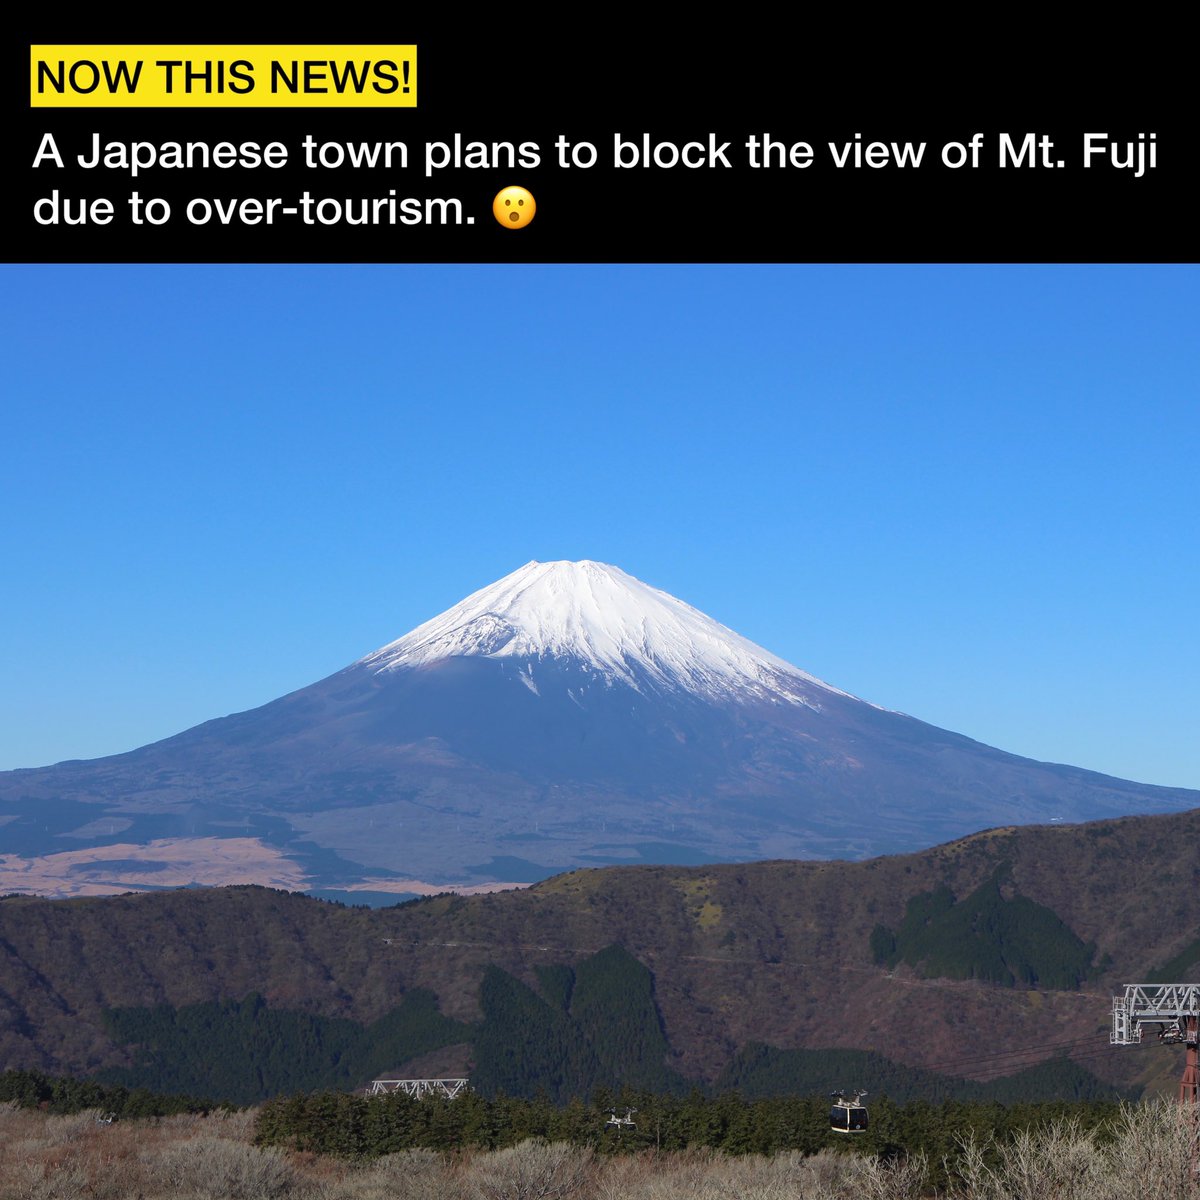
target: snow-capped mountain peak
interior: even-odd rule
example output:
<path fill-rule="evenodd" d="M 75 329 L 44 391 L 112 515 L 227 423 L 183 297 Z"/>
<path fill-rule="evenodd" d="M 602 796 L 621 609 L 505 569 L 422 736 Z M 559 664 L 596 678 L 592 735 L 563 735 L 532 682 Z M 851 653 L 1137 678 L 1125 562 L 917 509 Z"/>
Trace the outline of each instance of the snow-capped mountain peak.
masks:
<path fill-rule="evenodd" d="M 846 695 L 749 641 L 696 609 L 608 564 L 586 561 L 531 562 L 476 593 L 362 660 L 361 664 L 380 673 L 460 656 L 530 659 L 566 659 L 590 668 L 611 683 L 622 682 L 640 691 L 646 687 L 690 691 L 713 697 L 747 695 L 816 705 L 815 689 Z"/>

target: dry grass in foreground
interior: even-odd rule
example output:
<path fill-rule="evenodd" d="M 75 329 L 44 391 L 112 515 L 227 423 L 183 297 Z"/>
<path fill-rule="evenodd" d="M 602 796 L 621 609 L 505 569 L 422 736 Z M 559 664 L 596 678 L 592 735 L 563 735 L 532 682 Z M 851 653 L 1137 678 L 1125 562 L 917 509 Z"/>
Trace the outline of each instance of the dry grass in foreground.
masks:
<path fill-rule="evenodd" d="M 796 1153 L 735 1158 L 709 1151 L 601 1157 L 581 1148 L 530 1140 L 507 1150 L 444 1155 L 416 1149 L 358 1165 L 252 1145 L 253 1114 L 182 1116 L 102 1125 L 94 1112 L 60 1117 L 0 1105 L 0 1200 L 388 1200 L 729 1200 L 909 1200 L 939 1194 L 951 1200 L 1122 1200 L 1150 1195 L 1157 1200 L 1195 1200 L 1191 1171 L 1194 1133 L 1174 1104 L 1128 1107 L 1104 1141 L 1065 1122 L 1021 1135 L 1008 1144 L 967 1143 L 949 1168 L 957 1183 L 940 1193 L 926 1187 L 926 1163 L 914 1159 L 886 1165 L 866 1156 L 825 1152 L 805 1158 Z"/>

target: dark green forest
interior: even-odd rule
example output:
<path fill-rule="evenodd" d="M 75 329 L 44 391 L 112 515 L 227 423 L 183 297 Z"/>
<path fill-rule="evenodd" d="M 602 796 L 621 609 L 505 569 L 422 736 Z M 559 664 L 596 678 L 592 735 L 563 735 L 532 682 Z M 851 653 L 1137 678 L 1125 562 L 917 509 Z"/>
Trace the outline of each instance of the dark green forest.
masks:
<path fill-rule="evenodd" d="M 544 1097 L 530 1100 L 468 1093 L 454 1100 L 435 1098 L 416 1100 L 401 1094 L 370 1098 L 330 1092 L 276 1099 L 261 1107 L 257 1124 L 258 1143 L 351 1158 L 366 1158 L 421 1147 L 444 1151 L 467 1147 L 501 1149 L 533 1136 L 591 1147 L 602 1154 L 707 1147 L 735 1155 L 796 1150 L 808 1155 L 828 1147 L 889 1157 L 925 1152 L 936 1184 L 944 1183 L 944 1162 L 956 1156 L 962 1136 L 995 1134 L 1001 1144 L 1016 1132 L 1062 1117 L 1074 1117 L 1083 1129 L 1097 1129 L 1116 1115 L 1120 1104 L 1112 1101 L 1002 1104 L 954 1101 L 897 1103 L 884 1096 L 871 1102 L 869 1131 L 851 1138 L 830 1131 L 828 1099 L 819 1096 L 750 1100 L 733 1091 L 707 1097 L 696 1089 L 682 1097 L 632 1089 L 598 1090 L 586 1103 L 580 1099 L 559 1107 Z M 612 1110 L 632 1113 L 636 1127 L 618 1130 L 606 1122 Z"/>
<path fill-rule="evenodd" d="M 0 1074 L 0 1103 L 12 1102 L 23 1108 L 36 1108 L 60 1115 L 96 1110 L 119 1119 L 158 1117 L 182 1113 L 208 1113 L 221 1106 L 205 1100 L 183 1095 L 164 1095 L 142 1088 L 131 1089 L 121 1086 L 108 1086 L 96 1080 L 49 1076 L 36 1071 L 10 1070 Z"/>
<path fill-rule="evenodd" d="M 1095 945 L 1085 945 L 1051 909 L 1018 894 L 1006 898 L 1002 890 L 1008 868 L 1002 863 L 981 886 L 960 902 L 945 884 L 911 898 L 898 931 L 877 924 L 869 939 L 874 962 L 891 968 L 904 961 L 925 977 L 978 980 L 1003 986 L 1021 985 L 1060 989 L 1076 988 L 1092 973 Z"/>
<path fill-rule="evenodd" d="M 532 1095 L 540 1091 L 559 1103 L 601 1087 L 633 1086 L 681 1092 L 689 1085 L 664 1065 L 670 1048 L 663 1033 L 650 971 L 620 946 L 611 946 L 582 961 L 577 968 L 553 967 L 539 971 L 540 993 L 495 966 L 486 969 L 479 989 L 483 1020 L 471 1026 L 442 1016 L 432 993 L 415 989 L 379 1020 L 366 1027 L 350 1020 L 270 1008 L 260 996 L 174 1008 L 167 1006 L 106 1010 L 105 1025 L 115 1041 L 131 1048 L 135 1064 L 102 1072 L 99 1078 L 108 1084 L 194 1094 L 246 1105 L 285 1092 L 360 1086 L 415 1057 L 453 1044 L 473 1044 L 472 1086 L 482 1094 Z"/>
<path fill-rule="evenodd" d="M 577 969 L 555 967 L 539 971 L 541 995 L 494 966 L 487 969 L 480 991 L 484 1018 L 475 1041 L 476 1065 L 472 1072 L 472 1085 L 483 1094 L 532 1095 L 539 1091 L 558 1104 L 592 1092 L 594 1088 L 627 1086 L 681 1093 L 690 1085 L 665 1065 L 670 1050 L 654 998 L 652 972 L 620 946 L 610 946 L 580 963 Z"/>
<path fill-rule="evenodd" d="M 133 1067 L 108 1069 L 98 1075 L 102 1082 L 163 1092 L 183 1092 L 244 1105 L 284 1092 L 330 1087 L 355 1087 L 417 1055 L 472 1038 L 474 1028 L 443 1017 L 431 992 L 414 990 L 395 1008 L 367 1027 L 349 1020 L 269 1008 L 260 995 L 252 994 L 240 1001 L 211 1002 L 174 1009 L 168 1006 L 107 1010 L 103 1016 L 114 1041 L 136 1048 Z"/>
<path fill-rule="evenodd" d="M 362 1087 L 373 1078 L 392 1075 L 411 1059 L 451 1046 L 469 1048 L 471 1089 L 485 1100 L 503 1095 L 564 1105 L 602 1090 L 629 1088 L 665 1096 L 684 1096 L 695 1086 L 669 1067 L 671 1051 L 655 1000 L 653 973 L 623 948 L 614 944 L 571 967 L 554 966 L 537 969 L 537 989 L 493 965 L 485 970 L 480 986 L 481 1021 L 468 1025 L 443 1016 L 432 993 L 417 988 L 371 1025 L 269 1007 L 260 996 L 181 1007 L 126 1008 L 106 1011 L 105 1020 L 114 1040 L 128 1047 L 134 1064 L 101 1072 L 96 1082 L 110 1086 L 198 1096 L 210 1102 L 249 1104 L 290 1093 Z M 845 1049 L 780 1049 L 753 1042 L 743 1048 L 709 1090 L 714 1096 L 735 1088 L 752 1101 L 788 1095 L 822 1094 L 837 1086 L 864 1087 L 897 1100 L 1025 1101 L 1111 1099 L 1122 1094 L 1070 1060 L 1057 1059 L 984 1084 L 898 1064 L 877 1053 Z"/>

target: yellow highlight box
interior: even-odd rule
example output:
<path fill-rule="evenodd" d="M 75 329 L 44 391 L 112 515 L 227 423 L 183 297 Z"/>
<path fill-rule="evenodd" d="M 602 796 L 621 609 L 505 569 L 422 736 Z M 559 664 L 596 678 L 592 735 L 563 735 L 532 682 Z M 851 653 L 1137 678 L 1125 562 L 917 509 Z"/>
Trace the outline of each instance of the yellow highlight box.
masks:
<path fill-rule="evenodd" d="M 409 108 L 417 106 L 417 47 L 413 45 L 30 45 L 30 106 L 34 108 Z"/>

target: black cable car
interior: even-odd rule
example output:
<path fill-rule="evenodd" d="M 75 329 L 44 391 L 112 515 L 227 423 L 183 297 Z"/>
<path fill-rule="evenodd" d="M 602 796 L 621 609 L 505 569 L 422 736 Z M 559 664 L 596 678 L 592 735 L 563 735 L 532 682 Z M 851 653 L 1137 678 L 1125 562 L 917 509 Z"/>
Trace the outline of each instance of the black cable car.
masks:
<path fill-rule="evenodd" d="M 840 1091 L 831 1093 L 834 1102 L 830 1111 L 830 1127 L 832 1131 L 844 1133 L 864 1133 L 868 1127 L 868 1109 L 860 1102 L 868 1093 L 864 1091 L 854 1092 L 852 1097 L 846 1093 Z"/>

